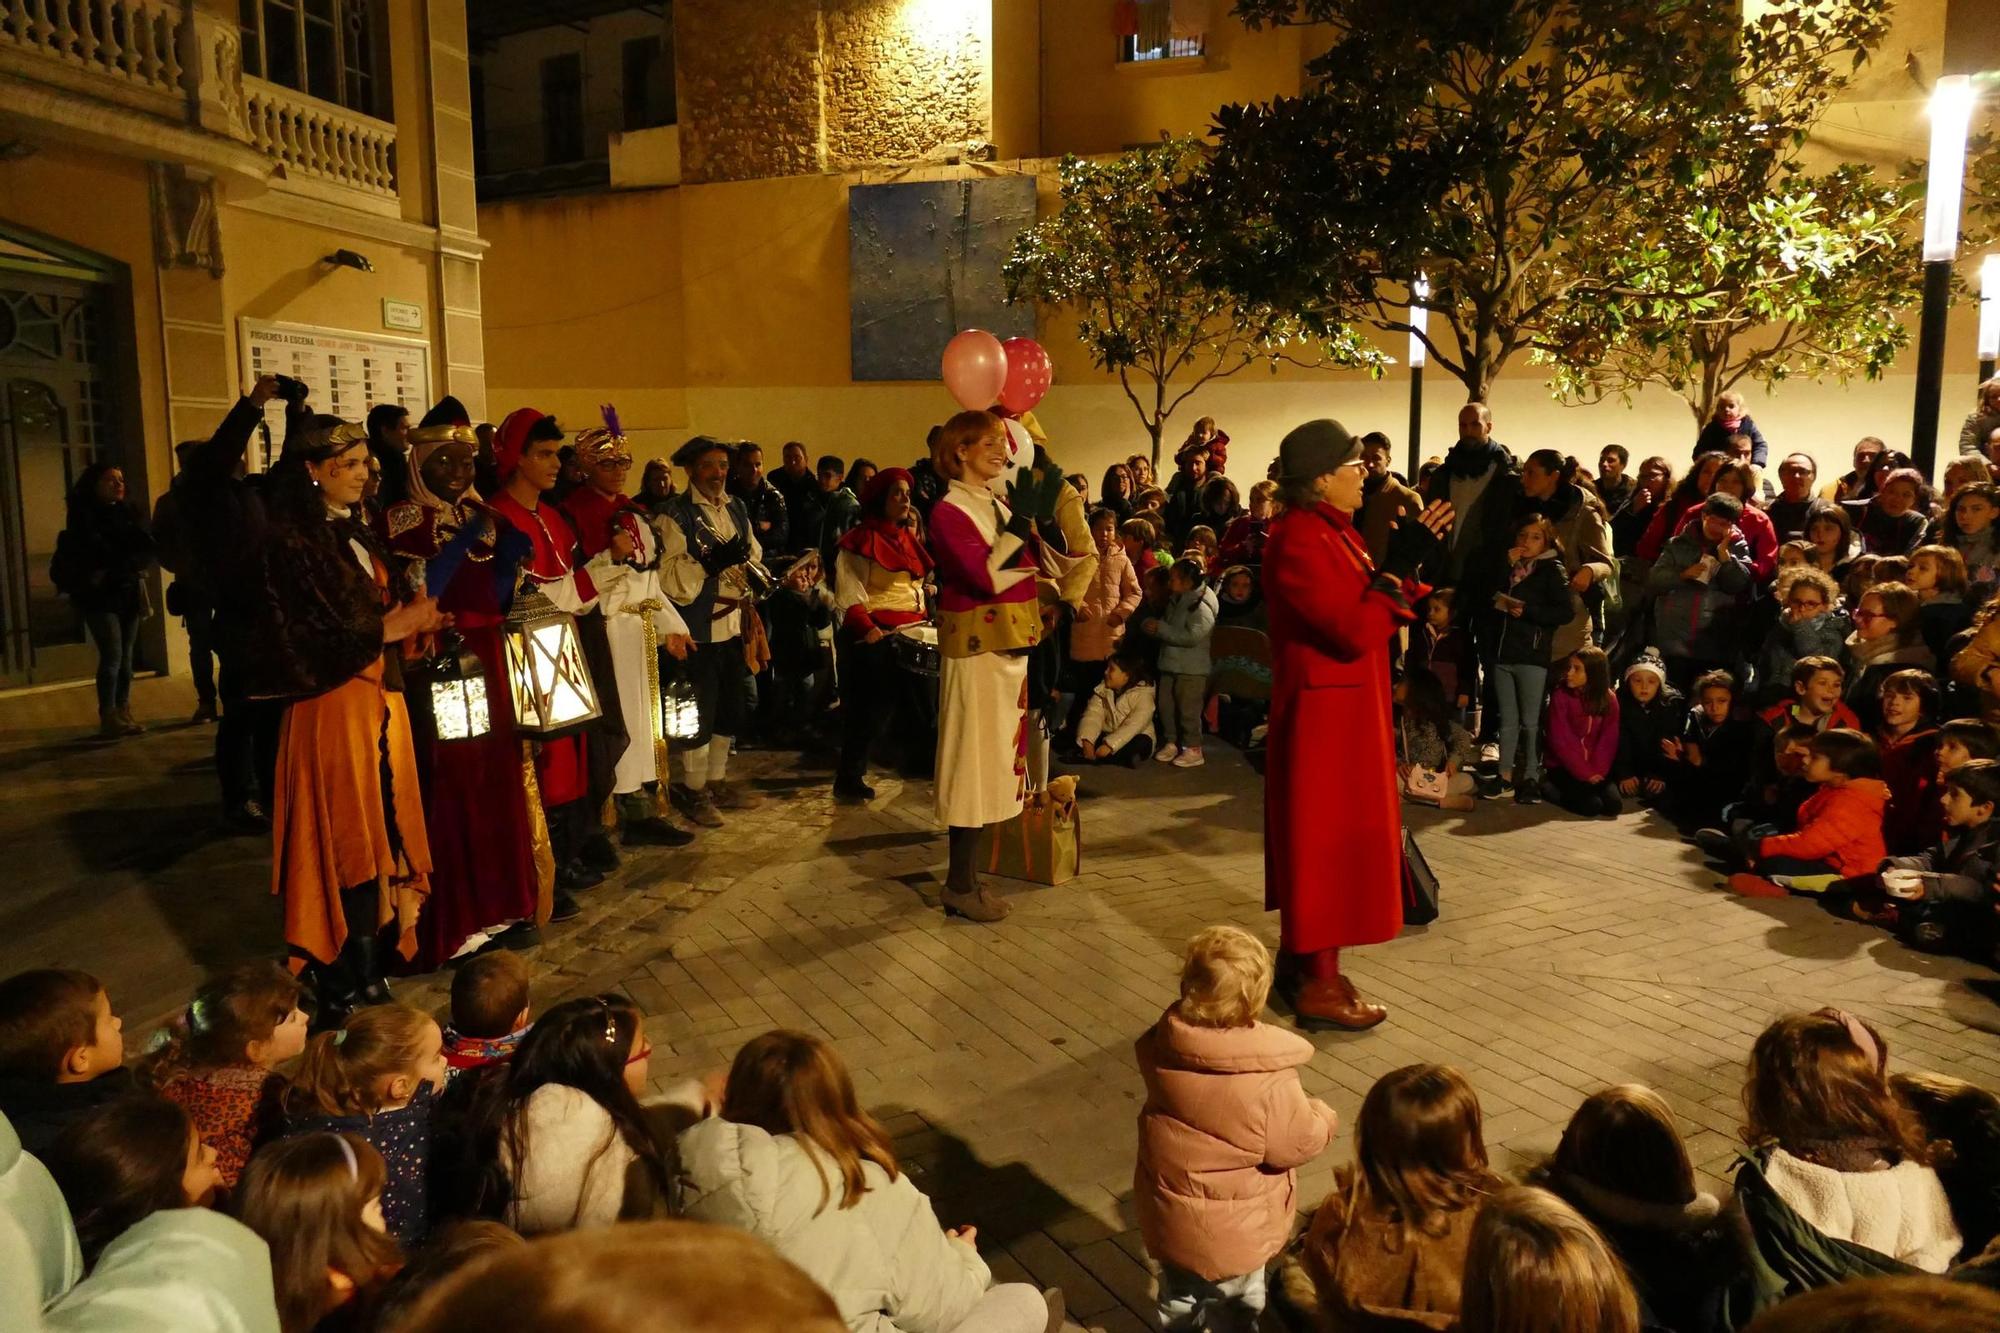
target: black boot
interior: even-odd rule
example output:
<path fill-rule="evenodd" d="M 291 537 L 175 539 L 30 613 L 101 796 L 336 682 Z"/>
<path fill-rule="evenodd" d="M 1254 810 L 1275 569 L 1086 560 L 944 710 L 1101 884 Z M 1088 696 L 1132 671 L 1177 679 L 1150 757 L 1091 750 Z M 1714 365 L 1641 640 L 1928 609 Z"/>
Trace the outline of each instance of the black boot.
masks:
<path fill-rule="evenodd" d="M 358 1006 L 392 1003 L 393 999 L 383 975 L 384 956 L 377 918 L 379 910 L 379 890 L 373 883 L 342 890 L 342 906 L 349 934 L 334 967 L 345 972 L 346 982 Z"/>
<path fill-rule="evenodd" d="M 339 1029 L 357 1006 L 358 1000 L 348 976 L 347 969 L 339 963 L 324 964 L 314 960 L 308 963 L 306 973 L 311 982 L 314 995 L 314 1014 L 308 1030 L 313 1034 Z"/>

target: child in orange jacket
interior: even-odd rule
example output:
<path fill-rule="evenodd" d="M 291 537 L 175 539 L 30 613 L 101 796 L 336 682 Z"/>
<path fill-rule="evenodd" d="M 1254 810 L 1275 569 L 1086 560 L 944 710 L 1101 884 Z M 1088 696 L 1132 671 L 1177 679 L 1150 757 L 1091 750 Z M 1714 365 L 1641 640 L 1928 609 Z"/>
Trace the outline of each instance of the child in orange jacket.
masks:
<path fill-rule="evenodd" d="M 1804 776 L 1819 789 L 1801 805 L 1797 832 L 1760 836 L 1742 846 L 1753 872 L 1731 875 L 1728 886 L 1741 896 L 1784 897 L 1788 892 L 1817 893 L 1837 878 L 1872 873 L 1887 854 L 1881 828 L 1890 790 L 1880 778 L 1880 754 L 1873 740 L 1858 731 L 1835 727 L 1811 740 Z"/>

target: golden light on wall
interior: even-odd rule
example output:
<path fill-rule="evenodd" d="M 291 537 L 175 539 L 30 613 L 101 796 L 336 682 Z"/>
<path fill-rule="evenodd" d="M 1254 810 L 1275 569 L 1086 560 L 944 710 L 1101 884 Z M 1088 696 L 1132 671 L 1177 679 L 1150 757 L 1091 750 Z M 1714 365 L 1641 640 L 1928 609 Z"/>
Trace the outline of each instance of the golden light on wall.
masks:
<path fill-rule="evenodd" d="M 991 4 L 980 0 L 904 0 L 896 18 L 901 28 L 920 44 L 934 51 L 948 51 L 979 41 L 989 34 L 991 19 Z"/>
<path fill-rule="evenodd" d="M 505 623 L 509 675 L 517 729 L 526 736 L 547 738 L 564 735 L 600 716 L 599 702 L 573 616 L 557 608 L 538 588 L 530 588 L 517 596 Z"/>

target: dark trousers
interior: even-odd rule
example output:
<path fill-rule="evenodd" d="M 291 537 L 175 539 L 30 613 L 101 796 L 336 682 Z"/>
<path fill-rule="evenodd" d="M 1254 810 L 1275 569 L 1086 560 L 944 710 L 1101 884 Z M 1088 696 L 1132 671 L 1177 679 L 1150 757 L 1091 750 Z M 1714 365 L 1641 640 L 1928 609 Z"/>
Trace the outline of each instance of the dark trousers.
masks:
<path fill-rule="evenodd" d="M 687 660 L 682 664 L 683 678 L 693 686 L 697 701 L 698 731 L 686 744 L 689 749 L 704 746 L 716 735 L 734 738 L 740 735 L 744 718 L 749 675 L 744 658 L 742 637 L 736 636 L 720 642 L 696 643 Z"/>
<path fill-rule="evenodd" d="M 214 605 L 207 595 L 190 592 L 183 583 L 179 599 L 182 609 L 182 618 L 189 645 L 190 669 L 199 700 L 213 707 L 217 699 L 214 664 Z"/>
<path fill-rule="evenodd" d="M 1551 766 L 1545 772 L 1558 804 L 1571 812 L 1587 816 L 1616 815 L 1622 812 L 1623 804 L 1615 785 L 1608 781 L 1592 783 L 1572 775 L 1557 767 Z"/>
<path fill-rule="evenodd" d="M 273 796 L 279 735 L 285 710 L 283 701 L 247 697 L 247 646 L 217 617 L 215 646 L 219 669 L 217 685 L 221 711 L 215 737 L 215 762 L 225 808 L 232 811 L 251 799 L 269 802 Z"/>
<path fill-rule="evenodd" d="M 864 781 L 874 740 L 893 719 L 900 737 L 909 734 L 903 674 L 894 655 L 892 638 L 886 636 L 872 645 L 843 629 L 836 636 L 837 669 L 840 684 L 842 733 L 835 782 L 849 786 Z"/>
<path fill-rule="evenodd" d="M 612 656 L 602 614 L 594 611 L 577 618 L 580 642 L 599 697 L 600 716 L 587 727 L 588 743 L 585 748 L 589 809 L 600 812 L 615 790 L 615 769 L 632 738 L 623 715 Z M 632 729 L 649 738 L 651 728 L 640 718 L 638 727 Z"/>

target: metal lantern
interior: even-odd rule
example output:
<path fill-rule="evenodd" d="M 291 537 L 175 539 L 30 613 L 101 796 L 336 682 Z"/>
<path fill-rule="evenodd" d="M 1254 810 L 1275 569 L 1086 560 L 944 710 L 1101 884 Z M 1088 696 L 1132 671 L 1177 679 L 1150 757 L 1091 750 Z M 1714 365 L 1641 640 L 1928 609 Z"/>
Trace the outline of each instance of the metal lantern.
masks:
<path fill-rule="evenodd" d="M 437 653 L 407 671 L 411 679 L 419 684 L 429 705 L 434 734 L 441 741 L 469 740 L 487 735 L 491 728 L 485 669 L 482 659 L 456 635 L 448 633 L 441 639 Z"/>
<path fill-rule="evenodd" d="M 690 741 L 699 734 L 700 722 L 697 693 L 692 683 L 677 676 L 674 680 L 661 682 L 662 731 L 667 740 Z"/>
<path fill-rule="evenodd" d="M 531 585 L 516 596 L 504 624 L 510 685 L 517 730 L 527 737 L 549 739 L 565 735 L 600 716 L 600 706 L 573 616 L 554 605 L 540 589 Z"/>

